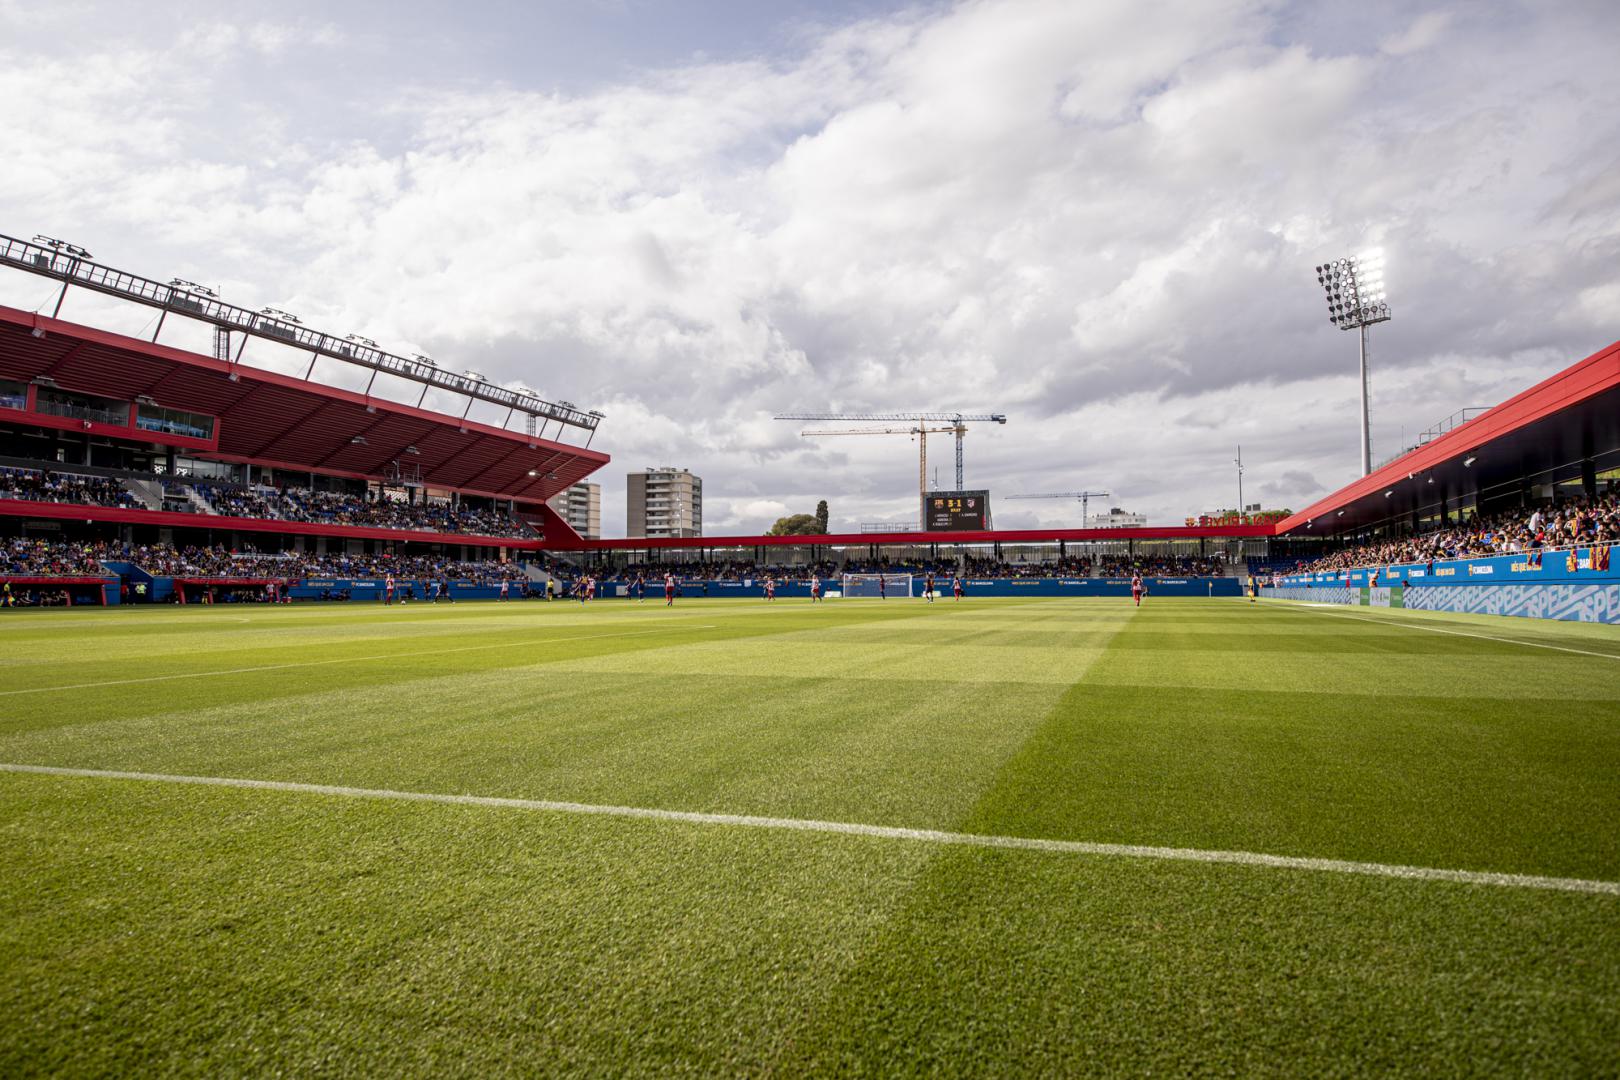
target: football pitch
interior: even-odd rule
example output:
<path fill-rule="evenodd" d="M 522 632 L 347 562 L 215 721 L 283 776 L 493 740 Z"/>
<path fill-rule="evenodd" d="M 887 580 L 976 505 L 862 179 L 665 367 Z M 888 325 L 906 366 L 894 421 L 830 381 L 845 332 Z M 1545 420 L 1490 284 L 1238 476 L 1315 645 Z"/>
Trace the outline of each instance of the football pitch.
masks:
<path fill-rule="evenodd" d="M 1234 601 L 993 600 L 964 601 L 722 601 L 238 607 L 13 613 L 0 617 L 0 1074 L 526 1074 L 1085 1073 L 1612 1075 L 1620 1056 L 1620 628 Z"/>

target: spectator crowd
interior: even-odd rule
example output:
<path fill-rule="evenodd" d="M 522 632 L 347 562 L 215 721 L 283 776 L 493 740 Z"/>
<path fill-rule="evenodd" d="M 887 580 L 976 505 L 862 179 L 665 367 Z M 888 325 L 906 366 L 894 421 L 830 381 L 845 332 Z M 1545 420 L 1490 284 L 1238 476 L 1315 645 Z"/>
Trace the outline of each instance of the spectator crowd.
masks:
<path fill-rule="evenodd" d="M 127 545 L 105 542 L 60 542 L 19 537 L 0 544 L 0 576 L 37 577 L 112 576 L 104 562 L 129 562 L 152 576 L 292 581 L 314 578 L 357 578 L 448 579 L 483 583 L 518 582 L 528 579 L 523 564 L 450 560 L 428 556 L 272 554 L 221 547 L 176 547 L 165 545 Z"/>
<path fill-rule="evenodd" d="M 1474 518 L 1465 523 L 1407 537 L 1354 545 L 1300 565 L 1295 572 L 1310 573 L 1509 554 L 1530 553 L 1620 542 L 1620 493 L 1611 491 L 1595 498 L 1583 497 L 1563 503 Z"/>
<path fill-rule="evenodd" d="M 143 505 L 115 479 L 45 470 L 13 468 L 0 468 L 0 498 L 42 502 L 65 503 L 146 509 Z"/>
<path fill-rule="evenodd" d="M 439 502 L 412 503 L 375 495 L 238 485 L 163 476 L 163 486 L 172 503 L 164 508 L 190 511 L 195 509 L 182 501 L 188 486 L 217 514 L 234 517 L 497 537 L 530 538 L 536 534 L 525 523 L 498 508 Z M 143 510 L 150 509 L 116 478 L 46 469 L 0 467 L 0 499 L 92 505 Z"/>

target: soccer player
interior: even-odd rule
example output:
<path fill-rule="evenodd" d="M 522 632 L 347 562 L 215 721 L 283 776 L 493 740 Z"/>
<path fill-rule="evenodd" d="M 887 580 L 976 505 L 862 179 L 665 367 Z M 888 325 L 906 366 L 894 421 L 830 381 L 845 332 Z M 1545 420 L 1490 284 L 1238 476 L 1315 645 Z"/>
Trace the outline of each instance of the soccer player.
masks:
<path fill-rule="evenodd" d="M 664 581 L 664 588 L 666 599 L 666 606 L 672 606 L 674 601 L 676 588 L 675 578 L 672 573 L 666 573 Z"/>
<path fill-rule="evenodd" d="M 385 604 L 392 604 L 393 600 L 395 585 L 393 576 L 390 572 L 385 579 Z"/>
<path fill-rule="evenodd" d="M 440 599 L 441 587 L 439 580 L 435 579 L 431 584 L 431 589 L 429 597 L 429 602 L 436 605 Z"/>
<path fill-rule="evenodd" d="M 1249 602 L 1255 603 L 1258 595 L 1258 582 L 1252 573 L 1247 576 L 1247 587 Z"/>
<path fill-rule="evenodd" d="M 634 589 L 638 603 L 643 603 L 645 598 L 646 584 L 644 573 L 638 571 L 634 585 Z"/>
<path fill-rule="evenodd" d="M 769 602 L 773 602 L 775 598 L 776 585 L 773 577 L 766 577 L 764 584 L 764 597 Z"/>
<path fill-rule="evenodd" d="M 813 603 L 822 601 L 822 584 L 819 575 L 813 575 L 810 584 L 810 597 Z"/>
<path fill-rule="evenodd" d="M 1139 574 L 1133 574 L 1131 581 L 1131 591 L 1136 607 L 1140 607 L 1144 591 L 1144 584 L 1142 579 Z"/>
<path fill-rule="evenodd" d="M 595 575 L 591 575 L 586 577 L 586 599 L 589 601 L 594 601 L 596 595 L 597 585 L 597 581 Z"/>
<path fill-rule="evenodd" d="M 509 596 L 509 580 L 503 578 L 500 585 L 499 596 L 499 601 L 507 601 Z"/>
<path fill-rule="evenodd" d="M 880 593 L 880 600 L 886 600 L 886 580 L 883 574 L 880 573 L 878 582 Z"/>
<path fill-rule="evenodd" d="M 925 576 L 925 597 L 928 603 L 934 602 L 935 582 L 934 572 L 930 569 Z"/>

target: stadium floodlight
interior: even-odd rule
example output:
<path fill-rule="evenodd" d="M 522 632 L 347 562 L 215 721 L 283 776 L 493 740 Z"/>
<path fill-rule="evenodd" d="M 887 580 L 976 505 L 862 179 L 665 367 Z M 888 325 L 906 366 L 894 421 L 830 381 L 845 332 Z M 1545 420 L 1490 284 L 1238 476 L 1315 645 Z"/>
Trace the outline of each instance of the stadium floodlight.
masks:
<path fill-rule="evenodd" d="M 345 340 L 375 349 L 379 347 L 375 341 L 366 337 L 354 334 L 345 335 Z"/>
<path fill-rule="evenodd" d="M 301 320 L 297 317 L 281 310 L 269 307 L 260 309 L 259 314 L 267 316 L 280 321 L 293 324 L 302 325 Z"/>
<path fill-rule="evenodd" d="M 1359 330 L 1361 393 L 1361 451 L 1363 476 L 1372 472 L 1370 436 L 1368 327 L 1391 318 L 1385 290 L 1384 271 L 1384 256 L 1381 250 L 1376 249 L 1357 255 L 1316 266 L 1318 279 L 1325 291 L 1330 312 L 1330 321 L 1342 330 Z"/>
<path fill-rule="evenodd" d="M 88 251 L 81 247 L 65 241 L 40 234 L 36 234 L 33 239 L 34 242 L 53 249 L 60 254 L 64 254 L 74 258 L 87 260 L 93 257 Z"/>
<path fill-rule="evenodd" d="M 218 299 L 218 293 L 208 287 L 183 279 L 176 278 L 170 280 L 169 285 L 172 289 L 208 297 L 214 299 Z"/>

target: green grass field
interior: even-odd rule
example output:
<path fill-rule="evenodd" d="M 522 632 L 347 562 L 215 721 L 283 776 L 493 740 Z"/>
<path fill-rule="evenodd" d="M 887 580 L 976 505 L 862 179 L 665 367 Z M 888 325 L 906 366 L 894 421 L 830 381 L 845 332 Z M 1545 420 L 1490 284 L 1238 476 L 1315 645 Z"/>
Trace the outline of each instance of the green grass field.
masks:
<path fill-rule="evenodd" d="M 1042 850 L 807 828 L 126 778 L 0 771 L 0 1075 L 557 1073 L 628 1074 L 973 1073 L 1615 1075 L 1620 1040 L 1620 630 L 1593 626 L 1216 601 L 979 601 L 961 603 L 692 601 L 672 609 L 619 602 L 27 612 L 0 617 L 0 763 L 639 808 L 1379 864 L 1366 873 L 1072 850 Z M 1575 879 L 1570 889 L 1391 876 L 1382 865 Z"/>

